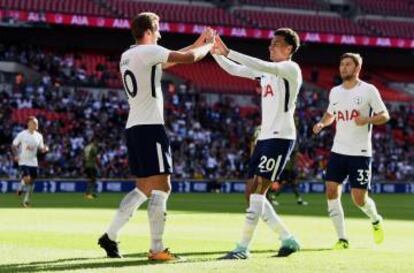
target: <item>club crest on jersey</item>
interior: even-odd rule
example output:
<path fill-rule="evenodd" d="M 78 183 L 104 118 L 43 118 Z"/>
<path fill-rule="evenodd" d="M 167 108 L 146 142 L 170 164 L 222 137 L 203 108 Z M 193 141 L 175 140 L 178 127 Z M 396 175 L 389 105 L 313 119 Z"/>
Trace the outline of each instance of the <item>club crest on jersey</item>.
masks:
<path fill-rule="evenodd" d="M 357 105 L 361 105 L 363 101 L 362 97 L 358 96 L 359 97 L 354 97 L 353 99 L 355 104 Z"/>
<path fill-rule="evenodd" d="M 354 119 L 359 116 L 359 112 L 357 110 L 353 109 L 352 111 L 344 110 L 346 111 L 338 111 L 337 114 L 337 121 L 350 121 Z"/>

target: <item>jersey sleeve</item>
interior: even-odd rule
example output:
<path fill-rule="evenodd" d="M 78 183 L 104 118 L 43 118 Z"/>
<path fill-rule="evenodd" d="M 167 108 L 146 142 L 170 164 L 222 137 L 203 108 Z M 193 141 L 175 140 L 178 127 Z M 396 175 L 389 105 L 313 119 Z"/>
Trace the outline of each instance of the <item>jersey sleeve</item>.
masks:
<path fill-rule="evenodd" d="M 271 62 L 264 61 L 241 53 L 231 50 L 228 55 L 228 58 L 240 63 L 252 69 L 262 72 L 276 75 L 282 77 L 282 78 L 295 79 L 300 76 L 300 70 L 297 64 L 291 61 Z"/>
<path fill-rule="evenodd" d="M 332 96 L 333 98 L 333 92 L 334 92 L 332 88 L 329 95 L 329 102 L 328 107 L 326 112 L 331 115 L 334 115 L 334 111 L 333 102 Z"/>
<path fill-rule="evenodd" d="M 370 105 L 373 109 L 374 113 L 387 112 L 387 109 L 384 103 L 378 90 L 375 86 L 372 86 L 372 88 L 370 94 Z"/>
<path fill-rule="evenodd" d="M 221 68 L 231 75 L 241 77 L 252 79 L 256 79 L 256 78 L 261 76 L 262 73 L 259 72 L 251 69 L 243 65 L 238 64 L 221 55 L 219 55 L 213 54 L 213 57 L 217 63 L 218 63 Z"/>
<path fill-rule="evenodd" d="M 170 50 L 158 45 L 147 45 L 145 49 L 145 53 L 143 55 L 143 61 L 147 64 L 151 66 L 161 63 L 167 63 L 170 51 Z"/>
<path fill-rule="evenodd" d="M 16 146 L 20 145 L 21 141 L 21 133 L 19 133 L 14 139 L 12 143 L 13 146 Z"/>

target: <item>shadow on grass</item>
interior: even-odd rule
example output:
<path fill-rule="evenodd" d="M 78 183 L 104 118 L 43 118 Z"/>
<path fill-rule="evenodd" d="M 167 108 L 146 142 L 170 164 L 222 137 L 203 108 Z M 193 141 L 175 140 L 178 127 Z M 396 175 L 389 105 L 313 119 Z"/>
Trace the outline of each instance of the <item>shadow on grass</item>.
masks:
<path fill-rule="evenodd" d="M 16 264 L 5 264 L 0 267 L 0 272 L 14 272 L 18 273 L 31 272 L 45 272 L 54 271 L 77 270 L 81 270 L 105 268 L 115 268 L 150 265 L 160 264 L 160 263 L 147 260 L 147 253 L 134 253 L 124 255 L 124 259 L 109 259 L 100 257 L 86 258 L 73 258 L 44 261 Z M 189 263 L 197 263 L 217 261 L 219 257 L 227 253 L 227 251 L 213 251 L 209 252 L 191 252 L 179 253 L 179 256 L 186 258 L 182 261 L 172 262 L 166 264 Z M 273 258 L 273 256 L 277 251 L 273 249 L 271 250 L 262 250 L 252 251 L 253 254 L 269 254 L 269 258 Z M 305 249 L 301 251 L 326 251 L 330 249 L 319 248 L 321 249 Z"/>

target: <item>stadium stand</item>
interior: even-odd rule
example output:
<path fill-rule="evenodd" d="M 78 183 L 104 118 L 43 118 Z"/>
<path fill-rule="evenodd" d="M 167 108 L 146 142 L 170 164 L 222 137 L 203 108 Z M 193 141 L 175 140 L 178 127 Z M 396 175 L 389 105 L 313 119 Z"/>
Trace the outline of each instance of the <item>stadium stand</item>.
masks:
<path fill-rule="evenodd" d="M 93 1 L 89 0 L 72 0 L 68 1 L 54 0 L 0 0 L 0 8 L 15 10 L 20 10 L 38 12 L 48 12 L 71 13 L 101 16 L 112 16 L 114 15 Z"/>
<path fill-rule="evenodd" d="M 376 29 L 381 36 L 391 37 L 408 38 L 413 38 L 414 34 L 414 22 L 404 22 L 387 20 L 387 21 L 382 20 L 370 19 L 362 19 L 358 21 L 362 24 L 370 26 Z"/>
<path fill-rule="evenodd" d="M 234 77 L 230 75 L 221 69 L 212 61 L 207 61 L 191 65 L 182 65 L 173 67 L 167 70 L 171 73 L 194 83 L 199 90 L 212 91 L 226 93 L 244 93 L 251 94 L 255 89 L 258 84 L 254 81 L 246 79 Z"/>
<path fill-rule="evenodd" d="M 106 6 L 118 14 L 130 19 L 137 14 L 137 13 L 150 10 L 157 13 L 161 17 L 162 21 L 169 22 L 189 23 L 210 24 L 217 24 L 231 26 L 235 25 L 240 26 L 245 25 L 245 23 L 241 21 L 223 9 L 210 6 L 201 6 L 196 3 L 188 4 L 175 4 L 152 2 L 141 2 L 130 0 L 110 0 L 106 2 Z"/>
<path fill-rule="evenodd" d="M 240 0 L 239 3 L 242 4 L 256 6 L 260 6 L 269 7 L 267 6 L 276 7 L 294 9 L 315 10 L 322 10 L 327 9 L 327 6 L 322 4 L 321 2 L 310 0 Z"/>
<path fill-rule="evenodd" d="M 414 17 L 414 5 L 413 1 L 407 0 L 395 0 L 391 1 L 385 0 L 353 0 L 354 3 L 364 12 L 368 14 L 377 14 L 389 16 L 402 17 L 404 16 L 409 17 Z"/>
<path fill-rule="evenodd" d="M 266 12 L 254 10 L 246 10 L 236 10 L 235 13 L 239 16 L 246 19 L 254 25 L 260 28 L 268 28 L 273 29 L 278 27 L 289 26 L 299 31 L 310 31 L 347 34 L 372 34 L 368 29 L 363 28 L 349 19 L 345 19 L 338 16 L 312 15 L 295 14 L 291 13 L 270 12 Z"/>
<path fill-rule="evenodd" d="M 20 10 L 42 12 L 52 12 L 112 17 L 131 18 L 140 12 L 150 10 L 159 14 L 163 22 L 191 23 L 198 24 L 247 27 L 271 28 L 288 25 L 299 31 L 313 31 L 340 34 L 369 35 L 380 35 L 384 36 L 412 38 L 414 31 L 414 23 L 410 21 L 382 20 L 362 17 L 355 20 L 341 17 L 341 15 L 334 13 L 330 15 L 320 13 L 316 11 L 329 11 L 329 6 L 318 1 L 306 0 L 283 1 L 265 0 L 256 1 L 246 0 L 240 2 L 242 8 L 238 7 L 234 11 L 218 8 L 206 2 L 180 2 L 174 3 L 126 0 L 110 0 L 106 1 L 78 0 L 67 1 L 55 0 L 0 0 L 0 8 L 7 10 Z M 388 1 L 384 0 L 379 1 L 371 0 L 356 0 L 352 3 L 358 6 L 367 14 L 379 14 L 391 11 L 394 16 L 405 16 L 412 17 L 414 13 L 414 4 L 407 0 Z M 279 10 L 275 11 L 270 9 L 258 10 L 257 7 L 264 8 L 268 6 L 284 8 L 289 8 L 289 14 Z M 304 10 L 312 10 L 316 14 L 302 14 Z"/>

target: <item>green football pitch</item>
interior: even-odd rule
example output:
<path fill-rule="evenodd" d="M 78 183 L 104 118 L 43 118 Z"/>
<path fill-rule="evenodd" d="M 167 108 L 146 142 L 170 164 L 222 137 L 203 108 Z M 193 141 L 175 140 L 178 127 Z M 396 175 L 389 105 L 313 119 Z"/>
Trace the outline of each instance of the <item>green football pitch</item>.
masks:
<path fill-rule="evenodd" d="M 184 262 L 164 264 L 147 262 L 146 255 L 149 244 L 147 215 L 145 208 L 140 208 L 134 217 L 125 227 L 120 236 L 120 248 L 125 258 L 115 260 L 104 258 L 104 252 L 97 245 L 97 238 L 103 233 L 124 194 L 101 194 L 97 200 L 85 200 L 81 194 L 35 194 L 33 200 L 33 208 L 27 209 L 19 207 L 19 200 L 13 194 L 0 194 L 0 272 L 148 272 L 161 273 L 165 272 L 184 273 L 213 272 L 222 273 L 229 272 L 246 273 L 256 272 L 329 273 L 344 272 L 355 273 L 370 272 L 403 273 L 414 272 L 414 195 L 374 195 L 379 210 L 385 218 L 385 241 L 381 246 L 374 245 L 369 220 L 356 208 L 352 205 L 349 194 L 343 197 L 347 228 L 350 241 L 350 249 L 342 251 L 332 251 L 328 249 L 336 242 L 335 233 L 326 212 L 326 202 L 322 194 L 310 194 L 305 196 L 310 206 L 297 206 L 291 194 L 282 194 L 279 199 L 281 204 L 277 210 L 291 230 L 302 244 L 302 251 L 285 258 L 272 257 L 280 246 L 277 235 L 271 232 L 264 223 L 259 224 L 252 246 L 252 258 L 244 261 L 217 261 L 217 258 L 233 248 L 240 236 L 244 218 L 245 203 L 242 194 L 173 194 L 170 200 L 165 243 L 174 252 L 186 258 Z"/>

